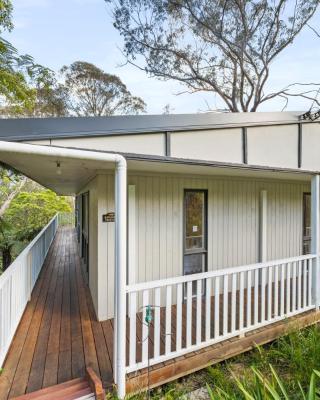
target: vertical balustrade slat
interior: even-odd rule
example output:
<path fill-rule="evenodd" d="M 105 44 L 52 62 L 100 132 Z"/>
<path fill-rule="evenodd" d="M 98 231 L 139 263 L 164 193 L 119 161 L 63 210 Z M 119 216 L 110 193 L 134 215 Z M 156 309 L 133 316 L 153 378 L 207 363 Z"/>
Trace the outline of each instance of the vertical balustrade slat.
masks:
<path fill-rule="evenodd" d="M 223 292 L 223 333 L 225 336 L 228 332 L 228 283 L 229 275 L 225 274 L 227 275 L 224 275 Z"/>
<path fill-rule="evenodd" d="M 296 287 L 297 283 L 296 270 L 296 262 L 293 262 L 292 269 L 292 310 L 293 312 L 296 311 Z"/>
<path fill-rule="evenodd" d="M 248 328 L 251 324 L 251 304 L 252 298 L 251 300 L 252 284 L 252 280 L 251 271 L 248 271 L 247 274 L 247 320 L 246 325 Z"/>
<path fill-rule="evenodd" d="M 254 312 L 254 325 L 257 325 L 258 323 L 258 317 L 259 317 L 258 313 L 259 295 L 259 270 L 256 269 L 254 272 Z"/>
<path fill-rule="evenodd" d="M 281 264 L 281 278 L 280 303 L 280 315 L 283 316 L 284 314 L 284 302 L 285 280 L 285 264 Z"/>
<path fill-rule="evenodd" d="M 232 275 L 231 302 L 231 332 L 234 332 L 236 329 L 236 309 L 237 301 L 236 297 L 237 293 L 237 275 L 238 274 L 234 273 Z"/>
<path fill-rule="evenodd" d="M 220 326 L 220 277 L 216 277 L 215 280 L 215 287 L 214 306 L 214 338 L 218 338 L 219 334 Z"/>
<path fill-rule="evenodd" d="M 136 362 L 136 312 L 137 314 L 136 305 L 136 292 L 132 292 L 129 297 L 130 307 L 130 316 L 129 314 L 130 322 L 130 338 L 129 349 L 130 353 L 129 358 L 129 365 L 134 365 Z"/>
<path fill-rule="evenodd" d="M 190 347 L 192 342 L 192 282 L 188 282 L 187 285 L 187 307 L 186 314 L 187 312 L 186 332 L 186 343 L 187 347 Z"/>
<path fill-rule="evenodd" d="M 239 277 L 239 325 L 238 329 L 241 330 L 243 329 L 243 325 L 244 305 L 244 277 L 243 272 L 240 272 Z"/>
<path fill-rule="evenodd" d="M 271 320 L 272 316 L 272 299 L 273 301 L 272 294 L 272 281 L 273 267 L 269 267 L 268 270 L 268 303 L 267 307 L 268 311 L 267 318 L 269 320 Z"/>
<path fill-rule="evenodd" d="M 181 350 L 182 344 L 182 285 L 181 283 L 177 285 L 177 304 L 176 323 L 176 349 L 177 351 Z"/>
<path fill-rule="evenodd" d="M 205 322 L 205 340 L 208 341 L 210 340 L 211 336 L 211 279 L 209 278 L 210 279 L 206 279 L 206 304 L 205 311 L 206 309 Z"/>
<path fill-rule="evenodd" d="M 171 332 L 171 320 L 172 306 L 171 308 L 172 302 L 172 288 L 171 286 L 167 286 L 166 291 L 166 310 L 165 331 L 165 353 L 168 354 L 171 352 L 171 339 L 172 341 Z"/>
<path fill-rule="evenodd" d="M 201 335 L 202 331 L 201 327 L 202 323 L 202 280 L 197 280 L 197 301 L 196 308 L 197 306 L 196 323 L 196 343 L 199 344 L 201 343 Z"/>
<path fill-rule="evenodd" d="M 149 290 L 147 289 L 143 291 L 143 303 L 142 322 L 141 320 L 142 326 L 142 362 L 144 362 L 148 360 L 148 355 L 149 357 L 148 351 L 149 347 L 148 328 L 148 327 L 145 320 L 146 320 L 146 315 L 147 307 L 149 304 Z"/>
<path fill-rule="evenodd" d="M 274 269 L 274 317 L 276 317 L 278 316 L 279 308 L 279 294 L 278 296 L 279 290 L 279 265 L 276 265 Z"/>
<path fill-rule="evenodd" d="M 301 302 L 301 286 L 302 282 L 301 278 L 302 270 L 301 265 L 301 261 L 299 261 L 298 264 L 298 285 L 297 302 L 297 308 L 299 311 L 302 307 Z"/>
<path fill-rule="evenodd" d="M 309 259 L 308 262 L 308 306 L 311 306 L 312 304 L 312 278 L 313 272 L 312 270 L 313 264 L 312 260 Z"/>
<path fill-rule="evenodd" d="M 307 281 L 308 269 L 306 260 L 303 260 L 303 307 L 304 309 L 307 305 Z"/>
<path fill-rule="evenodd" d="M 265 303 L 266 281 L 266 268 L 262 268 L 261 273 L 261 321 L 259 322 L 264 322 L 265 320 L 265 315 L 266 307 Z"/>
<path fill-rule="evenodd" d="M 287 263 L 286 268 L 287 268 L 286 285 L 287 290 L 286 291 L 286 312 L 287 314 L 290 313 L 291 309 L 291 263 Z"/>
<path fill-rule="evenodd" d="M 160 353 L 160 317 L 161 297 L 161 290 L 160 288 L 156 288 L 154 292 L 154 298 L 155 296 L 154 303 L 155 301 L 154 318 L 154 358 L 155 358 L 159 357 Z"/>

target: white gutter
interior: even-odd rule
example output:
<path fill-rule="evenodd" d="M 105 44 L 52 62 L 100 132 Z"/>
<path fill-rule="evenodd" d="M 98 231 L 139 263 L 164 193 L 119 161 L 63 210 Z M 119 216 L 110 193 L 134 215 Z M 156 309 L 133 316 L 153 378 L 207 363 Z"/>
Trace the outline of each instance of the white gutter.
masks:
<path fill-rule="evenodd" d="M 125 396 L 125 371 L 126 349 L 126 279 L 127 247 L 127 164 L 126 159 L 121 155 L 63 148 L 0 141 L 0 152 L 10 153 L 18 156 L 21 154 L 45 156 L 56 159 L 65 158 L 76 160 L 111 162 L 115 162 L 115 186 L 116 190 L 115 194 L 116 230 L 116 243 L 115 256 L 116 260 L 115 267 L 115 318 L 114 341 L 114 352 L 116 357 L 114 357 L 114 374 L 118 389 L 118 398 L 122 400 Z"/>

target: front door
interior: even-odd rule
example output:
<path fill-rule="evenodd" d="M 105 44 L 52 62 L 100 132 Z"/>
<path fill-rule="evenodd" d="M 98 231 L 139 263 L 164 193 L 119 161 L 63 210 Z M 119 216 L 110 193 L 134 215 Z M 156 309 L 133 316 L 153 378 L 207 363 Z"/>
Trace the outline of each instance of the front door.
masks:
<path fill-rule="evenodd" d="M 205 272 L 207 269 L 207 190 L 192 190 L 187 189 L 184 193 L 184 246 L 183 269 L 183 274 L 186 275 Z M 193 286 L 193 294 L 195 294 L 196 288 L 196 283 Z"/>

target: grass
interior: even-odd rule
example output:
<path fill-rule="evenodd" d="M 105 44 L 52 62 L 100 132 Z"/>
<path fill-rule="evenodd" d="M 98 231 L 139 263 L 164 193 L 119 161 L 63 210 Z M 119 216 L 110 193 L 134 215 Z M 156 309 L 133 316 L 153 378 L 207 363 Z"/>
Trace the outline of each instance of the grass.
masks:
<path fill-rule="evenodd" d="M 308 328 L 293 331 L 270 344 L 262 347 L 258 347 L 252 351 L 215 365 L 204 370 L 152 391 L 150 398 L 156 400 L 186 399 L 188 393 L 198 388 L 207 386 L 213 400 L 267 400 L 272 399 L 307 400 L 320 399 L 320 361 L 320 324 Z M 130 398 L 137 400 L 147 399 L 146 392 Z"/>

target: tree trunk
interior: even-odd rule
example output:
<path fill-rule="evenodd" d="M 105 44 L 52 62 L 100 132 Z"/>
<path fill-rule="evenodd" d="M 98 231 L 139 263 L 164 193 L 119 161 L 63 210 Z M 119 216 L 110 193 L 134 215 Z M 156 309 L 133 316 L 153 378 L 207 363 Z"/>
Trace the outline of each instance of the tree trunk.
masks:
<path fill-rule="evenodd" d="M 2 266 L 4 272 L 11 264 L 12 262 L 12 259 L 11 248 L 7 248 L 2 250 Z"/>
<path fill-rule="evenodd" d="M 23 188 L 27 181 L 27 179 L 25 176 L 16 188 L 9 194 L 7 198 L 4 202 L 0 207 L 0 217 L 2 217 L 7 209 L 8 209 L 10 205 L 13 200 L 19 193 Z"/>

